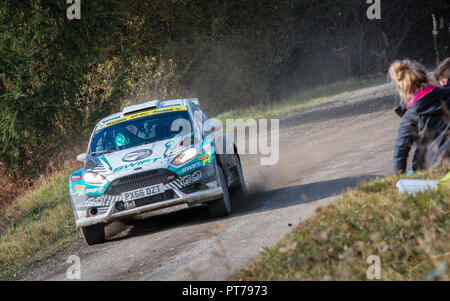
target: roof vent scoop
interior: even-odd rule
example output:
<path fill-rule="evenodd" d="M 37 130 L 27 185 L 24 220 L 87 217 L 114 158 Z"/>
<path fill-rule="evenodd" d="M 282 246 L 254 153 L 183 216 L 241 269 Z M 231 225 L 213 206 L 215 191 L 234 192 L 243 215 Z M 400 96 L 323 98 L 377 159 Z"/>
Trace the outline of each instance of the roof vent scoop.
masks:
<path fill-rule="evenodd" d="M 198 98 L 190 98 L 192 99 L 187 99 L 189 100 L 193 103 L 199 106 L 200 106 L 200 103 Z"/>
<path fill-rule="evenodd" d="M 154 100 L 156 101 L 151 101 L 136 105 L 125 107 L 123 110 L 123 116 L 133 114 L 144 111 L 158 108 L 160 104 L 160 101 L 158 100 Z"/>

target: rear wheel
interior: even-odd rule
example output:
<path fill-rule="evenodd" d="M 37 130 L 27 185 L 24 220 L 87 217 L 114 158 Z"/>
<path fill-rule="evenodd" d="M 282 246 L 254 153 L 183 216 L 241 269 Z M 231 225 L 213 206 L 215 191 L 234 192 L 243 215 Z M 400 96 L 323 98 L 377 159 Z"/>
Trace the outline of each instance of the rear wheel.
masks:
<path fill-rule="evenodd" d="M 231 214 L 231 205 L 229 195 L 228 188 L 222 168 L 218 165 L 217 166 L 218 179 L 222 188 L 223 192 L 222 198 L 209 202 L 208 205 L 209 212 L 211 217 L 215 218 L 220 217 L 227 216 Z"/>
<path fill-rule="evenodd" d="M 82 226 L 81 231 L 87 244 L 91 246 L 97 244 L 105 242 L 105 233 L 104 226 L 102 225 L 92 225 L 94 226 L 83 227 Z"/>

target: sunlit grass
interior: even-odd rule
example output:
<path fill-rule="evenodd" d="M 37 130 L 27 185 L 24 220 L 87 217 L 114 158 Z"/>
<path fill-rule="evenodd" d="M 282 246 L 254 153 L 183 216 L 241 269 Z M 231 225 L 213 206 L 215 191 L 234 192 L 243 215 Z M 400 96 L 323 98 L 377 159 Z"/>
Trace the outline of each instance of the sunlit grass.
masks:
<path fill-rule="evenodd" d="M 437 191 L 429 191 L 412 196 L 399 194 L 395 185 L 400 177 L 395 176 L 384 179 L 376 179 L 367 184 L 361 184 L 357 189 L 348 191 L 337 201 L 318 210 L 317 214 L 297 227 L 293 232 L 287 235 L 274 247 L 264 249 L 260 256 L 236 277 L 242 280 L 367 280 L 367 270 L 369 266 L 366 261 L 369 256 L 374 255 L 381 257 L 382 280 L 424 280 L 428 274 L 440 264 L 450 266 L 450 218 L 449 214 L 450 196 L 450 187 L 442 187 Z M 413 177 L 417 178 L 440 179 L 448 172 L 448 168 L 432 173 L 423 173 Z M 447 268 L 440 280 L 449 280 L 450 273 Z"/>
<path fill-rule="evenodd" d="M 9 206 L 2 217 L 2 223 L 0 229 L 0 277 L 7 277 L 22 269 L 35 261 L 43 258 L 52 252 L 58 247 L 71 240 L 75 237 L 76 229 L 67 186 L 68 174 L 61 174 L 53 177 L 48 183 L 42 185 L 38 188 L 16 201 L 13 205 Z"/>
<path fill-rule="evenodd" d="M 260 119 L 279 118 L 293 112 L 304 108 L 322 103 L 345 96 L 355 91 L 387 82 L 381 78 L 375 79 L 350 79 L 337 82 L 331 84 L 323 85 L 312 88 L 306 89 L 292 97 L 272 105 L 265 104 L 248 108 L 226 112 L 219 115 L 216 118 L 224 122 L 228 119 Z"/>

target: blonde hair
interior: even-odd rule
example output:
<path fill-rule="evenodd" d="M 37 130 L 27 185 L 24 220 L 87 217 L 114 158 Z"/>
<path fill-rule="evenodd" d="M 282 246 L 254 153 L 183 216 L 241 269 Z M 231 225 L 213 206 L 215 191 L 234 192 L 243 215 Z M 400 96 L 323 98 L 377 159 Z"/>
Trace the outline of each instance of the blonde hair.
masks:
<path fill-rule="evenodd" d="M 396 84 L 399 91 L 400 96 L 402 103 L 406 105 L 417 92 L 420 89 L 430 83 L 430 81 L 427 70 L 423 65 L 418 62 L 409 60 L 396 60 L 391 66 L 389 70 L 389 74 L 391 78 Z"/>

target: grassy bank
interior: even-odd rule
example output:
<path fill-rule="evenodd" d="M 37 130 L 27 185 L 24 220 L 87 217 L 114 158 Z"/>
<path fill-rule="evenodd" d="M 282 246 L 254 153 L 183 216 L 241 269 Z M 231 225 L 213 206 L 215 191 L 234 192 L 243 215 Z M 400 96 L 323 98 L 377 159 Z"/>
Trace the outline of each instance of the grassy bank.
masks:
<path fill-rule="evenodd" d="M 341 97 L 345 96 L 357 90 L 385 83 L 387 82 L 384 78 L 378 78 L 374 79 L 349 79 L 325 85 L 320 85 L 316 87 L 304 90 L 292 97 L 272 105 L 268 104 L 263 104 L 239 110 L 226 112 L 215 117 L 223 122 L 227 119 L 258 119 L 279 118 L 283 116 L 306 107 L 316 105 L 322 103 Z"/>
<path fill-rule="evenodd" d="M 70 240 L 74 239 L 76 231 L 67 185 L 69 173 L 63 174 L 52 177 L 49 181 L 15 201 L 13 204 L 7 207 L 1 218 L 0 229 L 0 278 L 7 277 L 26 267 L 37 260 L 44 258 L 50 254 L 57 248 Z"/>
<path fill-rule="evenodd" d="M 317 214 L 299 226 L 291 233 L 287 235 L 274 247 L 264 249 L 260 256 L 247 268 L 241 271 L 237 278 L 244 280 L 367 280 L 367 270 L 370 265 L 365 262 L 370 255 L 380 256 L 382 280 L 425 280 L 434 269 L 442 280 L 450 280 L 448 268 L 440 272 L 436 271 L 436 267 L 450 266 L 450 218 L 449 214 L 450 200 L 449 187 L 441 187 L 440 190 L 421 193 L 415 196 L 399 194 L 395 185 L 399 178 L 394 176 L 386 179 L 378 179 L 366 184 L 361 184 L 357 189 L 348 191 L 337 201 L 318 210 Z M 414 177 L 418 178 L 441 179 L 449 169 L 430 173 L 424 173 Z"/>

